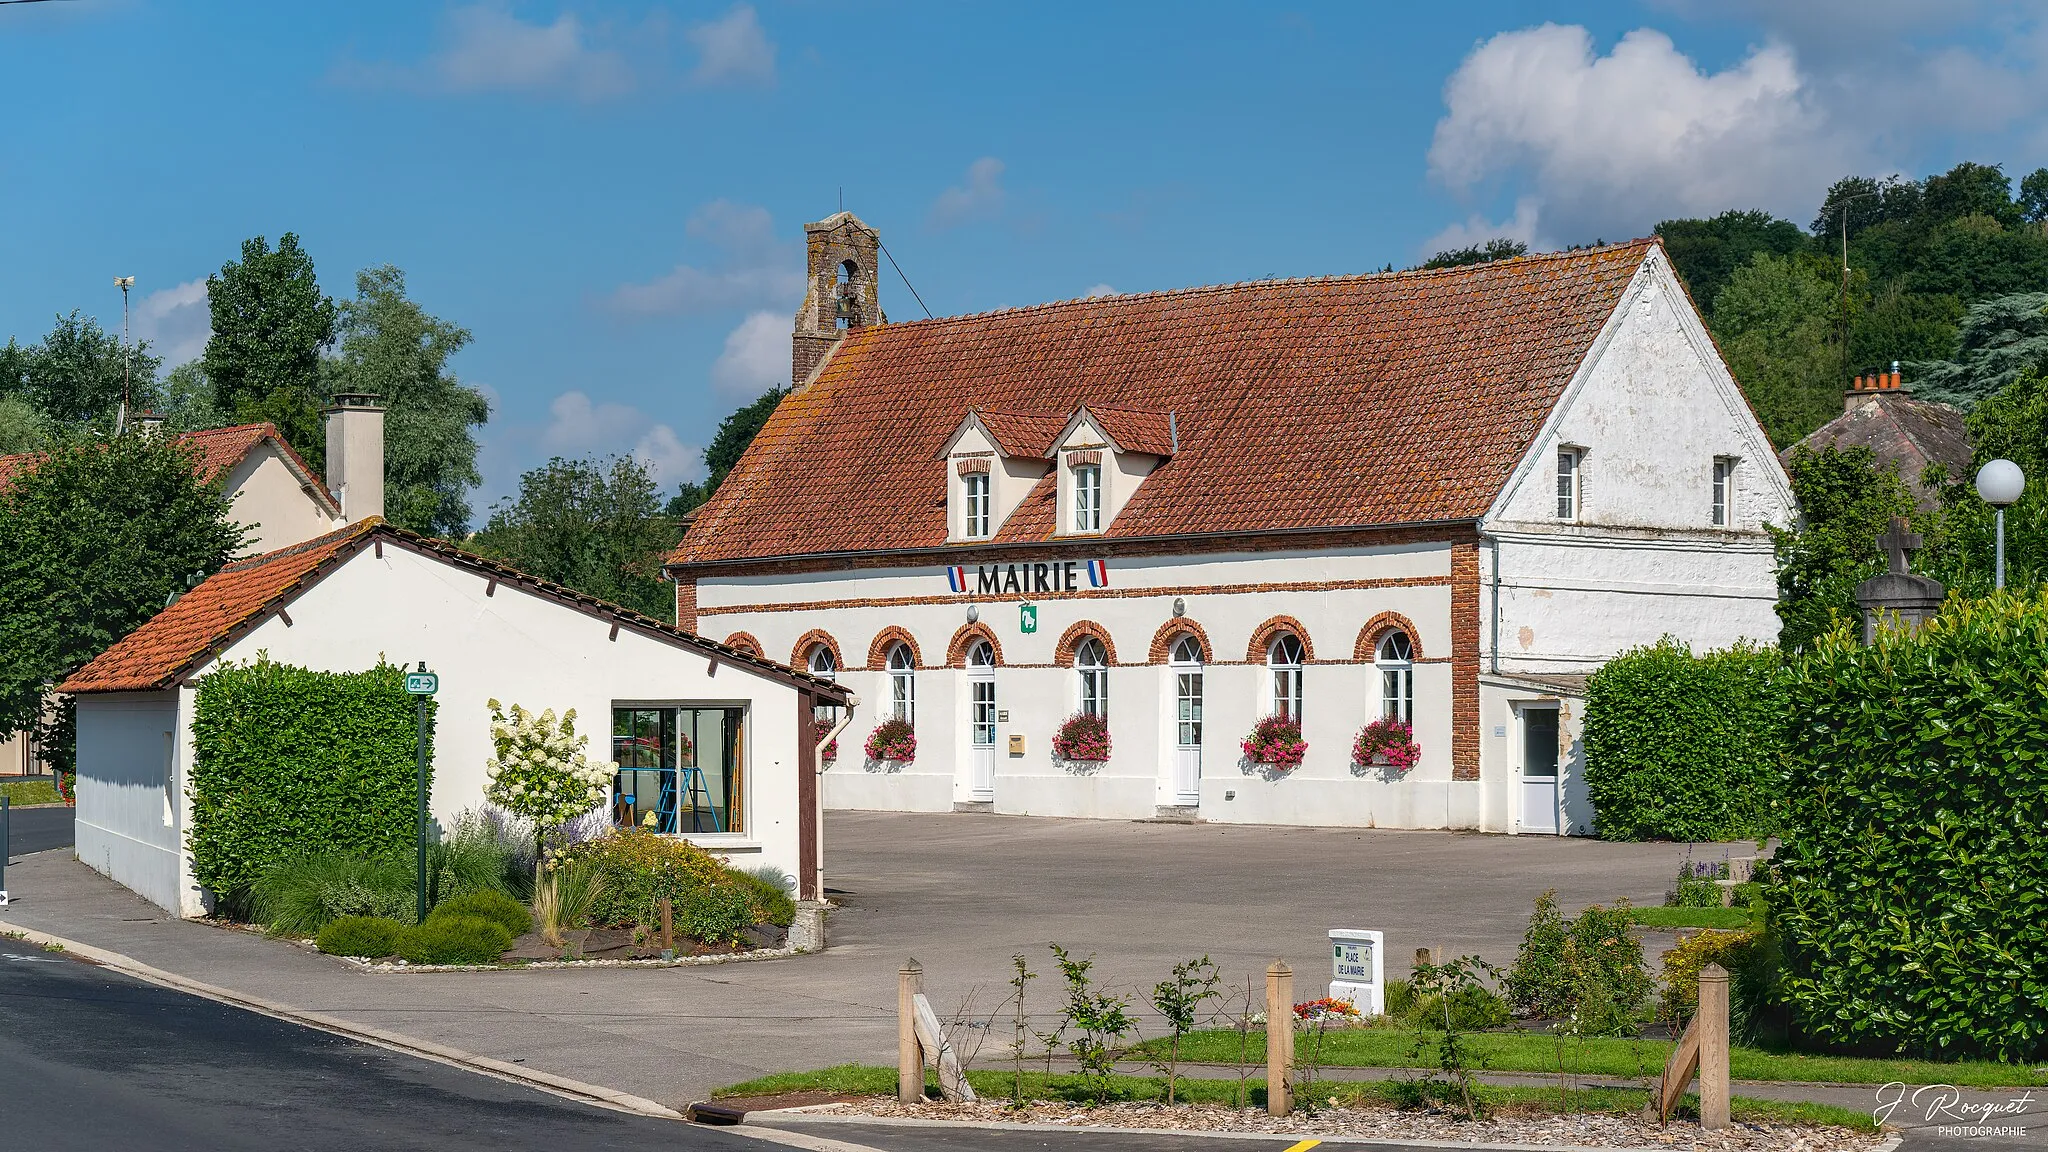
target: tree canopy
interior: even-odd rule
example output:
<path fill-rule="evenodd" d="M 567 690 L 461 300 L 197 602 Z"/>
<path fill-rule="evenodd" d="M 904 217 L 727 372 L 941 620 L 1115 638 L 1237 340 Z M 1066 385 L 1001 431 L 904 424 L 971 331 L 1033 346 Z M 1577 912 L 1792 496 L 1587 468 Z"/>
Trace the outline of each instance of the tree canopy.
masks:
<path fill-rule="evenodd" d="M 1780 645 L 1787 649 L 1803 648 L 1841 621 L 1858 619 L 1860 610 L 1853 594 L 1858 583 L 1885 570 L 1886 562 L 1875 541 L 1895 517 L 1915 517 L 1914 497 L 1894 467 L 1879 467 L 1872 449 L 1860 445 L 1845 449 L 1829 446 L 1820 451 L 1796 449 L 1787 467 L 1803 516 L 1796 528 L 1771 528 L 1775 544 L 1779 598 L 1776 609 L 1781 621 Z"/>
<path fill-rule="evenodd" d="M 672 516 L 681 516 L 706 502 L 736 465 L 781 401 L 790 391 L 785 388 L 771 388 L 759 397 L 724 418 L 703 454 L 708 476 L 702 483 L 684 483 L 666 505 L 666 513 Z"/>
<path fill-rule="evenodd" d="M 285 233 L 274 250 L 261 235 L 243 242 L 240 261 L 230 261 L 207 281 L 212 328 L 201 366 L 214 387 L 217 405 L 239 422 L 272 422 L 317 473 L 324 465 L 324 425 L 321 413 L 328 400 L 322 385 L 322 355 L 334 340 L 339 310 L 318 285 L 312 260 L 293 233 Z"/>
<path fill-rule="evenodd" d="M 109 430 L 124 394 L 124 366 L 127 373 L 127 389 L 135 411 L 155 406 L 159 398 L 155 377 L 161 362 L 142 341 L 124 350 L 121 336 L 104 331 L 95 319 L 75 311 L 57 316 L 51 331 L 35 344 L 23 346 L 11 338 L 0 352 L 0 396 L 13 396 L 30 405 L 51 425 L 65 429 L 99 421 Z"/>
<path fill-rule="evenodd" d="M 2048 291 L 2000 296 L 1971 305 L 1962 322 L 1955 359 L 1915 363 L 1913 367 L 1920 380 L 1917 390 L 1923 398 L 1937 400 L 1967 409 L 2005 389 L 2029 369 L 2048 371 Z"/>
<path fill-rule="evenodd" d="M 673 592 L 662 576 L 662 563 L 682 537 L 676 519 L 665 511 L 648 466 L 629 456 L 575 460 L 557 458 L 522 475 L 517 496 L 496 506 L 486 526 L 469 539 L 469 547 L 532 574 L 659 619 L 673 619 Z"/>
<path fill-rule="evenodd" d="M 1518 257 L 1527 254 L 1529 247 L 1525 242 L 1506 237 L 1496 237 L 1480 243 L 1438 252 L 1418 267 L 1422 269 L 1436 269 L 1480 264 Z"/>
<path fill-rule="evenodd" d="M 1738 269 L 1745 267 L 1760 253 L 1786 258 L 1805 250 L 1808 238 L 1794 223 L 1757 210 L 1731 210 L 1709 219 L 1677 219 L 1662 221 L 1655 229 L 1674 265 L 1702 312 L 1710 315 L 1716 299 Z"/>

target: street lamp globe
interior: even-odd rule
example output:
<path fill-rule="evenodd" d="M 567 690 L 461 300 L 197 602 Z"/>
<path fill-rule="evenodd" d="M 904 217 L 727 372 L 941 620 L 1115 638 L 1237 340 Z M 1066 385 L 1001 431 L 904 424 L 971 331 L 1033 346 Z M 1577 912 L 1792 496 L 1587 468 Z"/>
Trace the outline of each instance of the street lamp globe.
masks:
<path fill-rule="evenodd" d="M 1975 482 L 1976 491 L 1986 503 L 1998 508 L 2004 508 L 2016 502 L 2023 493 L 2025 478 L 2021 468 L 2012 461 L 2002 458 L 1989 461 L 1978 473 Z"/>

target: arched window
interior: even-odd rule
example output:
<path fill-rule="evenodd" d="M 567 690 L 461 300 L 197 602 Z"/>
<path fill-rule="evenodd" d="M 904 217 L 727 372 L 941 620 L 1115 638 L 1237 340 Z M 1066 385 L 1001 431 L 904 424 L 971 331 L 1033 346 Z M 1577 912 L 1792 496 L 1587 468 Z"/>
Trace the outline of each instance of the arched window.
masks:
<path fill-rule="evenodd" d="M 1303 702 L 1302 671 L 1304 649 L 1300 639 L 1291 633 L 1281 633 L 1268 646 L 1267 660 L 1271 676 L 1273 713 L 1300 720 Z"/>
<path fill-rule="evenodd" d="M 908 644 L 897 643 L 889 649 L 886 659 L 891 691 L 891 714 L 895 717 L 914 723 L 915 700 L 914 659 Z"/>
<path fill-rule="evenodd" d="M 1106 718 L 1108 689 L 1106 655 L 1102 644 L 1094 638 L 1085 639 L 1075 650 L 1074 665 L 1076 670 L 1079 695 L 1079 711 L 1084 714 Z"/>
<path fill-rule="evenodd" d="M 972 668 L 993 668 L 995 664 L 995 657 L 992 645 L 985 640 L 974 642 L 968 653 L 967 664 Z"/>
<path fill-rule="evenodd" d="M 1184 635 L 1173 644 L 1170 655 L 1170 667 L 1173 675 L 1175 695 L 1175 738 L 1177 747 L 1183 749 L 1199 749 L 1202 743 L 1204 693 L 1203 651 L 1200 643 L 1194 636 Z"/>
<path fill-rule="evenodd" d="M 813 676 L 829 681 L 836 681 L 837 663 L 830 646 L 822 643 L 811 648 L 806 660 L 807 668 Z M 837 706 L 827 703 L 821 703 L 814 706 L 814 719 L 828 723 L 837 721 Z"/>
<path fill-rule="evenodd" d="M 1412 674 L 1413 648 L 1411 639 L 1405 631 L 1393 630 L 1380 641 L 1375 654 L 1375 663 L 1381 674 L 1382 702 L 1382 715 L 1412 723 Z"/>

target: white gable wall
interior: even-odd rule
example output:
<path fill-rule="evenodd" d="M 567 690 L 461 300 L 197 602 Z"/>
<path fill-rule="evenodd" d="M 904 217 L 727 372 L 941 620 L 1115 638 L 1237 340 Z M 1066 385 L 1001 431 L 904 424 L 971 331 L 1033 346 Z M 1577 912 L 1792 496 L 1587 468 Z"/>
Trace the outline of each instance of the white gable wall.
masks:
<path fill-rule="evenodd" d="M 244 555 L 258 555 L 318 537 L 343 526 L 305 487 L 274 444 L 266 441 L 251 449 L 225 477 L 225 489 L 232 498 L 231 517 L 238 523 L 252 527 L 244 545 Z"/>

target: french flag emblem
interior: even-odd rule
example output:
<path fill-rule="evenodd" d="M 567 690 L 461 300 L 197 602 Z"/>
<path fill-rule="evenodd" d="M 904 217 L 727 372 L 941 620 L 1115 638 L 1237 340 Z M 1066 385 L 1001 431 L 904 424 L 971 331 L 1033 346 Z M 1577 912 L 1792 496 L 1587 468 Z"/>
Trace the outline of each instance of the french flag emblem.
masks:
<path fill-rule="evenodd" d="M 1106 561 L 1098 559 L 1089 561 L 1088 566 L 1088 576 L 1092 587 L 1100 588 L 1109 586 Z"/>
<path fill-rule="evenodd" d="M 967 579 L 964 566 L 956 565 L 948 568 L 947 574 L 951 591 L 955 593 L 962 593 L 967 591 Z"/>

